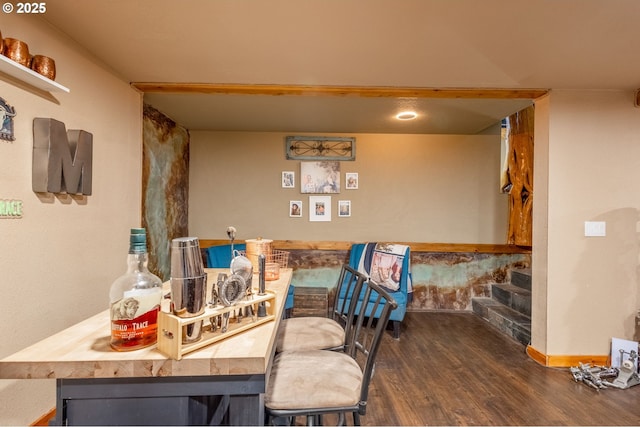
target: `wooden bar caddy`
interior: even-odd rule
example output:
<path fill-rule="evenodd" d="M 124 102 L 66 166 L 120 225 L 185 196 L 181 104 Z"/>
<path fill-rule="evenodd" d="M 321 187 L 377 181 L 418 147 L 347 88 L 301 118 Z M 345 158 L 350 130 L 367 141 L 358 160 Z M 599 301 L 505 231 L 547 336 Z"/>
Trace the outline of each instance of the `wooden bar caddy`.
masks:
<path fill-rule="evenodd" d="M 189 318 L 182 318 L 161 310 L 158 315 L 158 336 L 157 349 L 166 356 L 179 361 L 186 354 L 260 325 L 275 320 L 275 303 L 276 293 L 270 290 L 266 290 L 264 295 L 254 294 L 231 306 L 217 305 L 213 307 L 207 306 L 203 314 Z M 183 343 L 183 327 L 203 320 L 201 339 L 195 342 Z M 226 332 L 222 332 L 223 328 L 213 328 L 209 319 L 225 315 L 229 316 Z M 253 315 L 238 317 L 236 313 L 252 307 Z M 262 317 L 257 316 L 259 306 L 262 302 L 266 308 L 266 316 Z"/>

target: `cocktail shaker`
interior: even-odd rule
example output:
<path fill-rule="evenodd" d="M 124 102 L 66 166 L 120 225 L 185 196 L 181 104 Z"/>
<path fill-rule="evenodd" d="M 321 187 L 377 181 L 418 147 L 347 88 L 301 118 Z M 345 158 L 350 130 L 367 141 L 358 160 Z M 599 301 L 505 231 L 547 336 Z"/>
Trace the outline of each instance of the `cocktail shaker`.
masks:
<path fill-rule="evenodd" d="M 203 262 L 199 244 L 198 238 L 194 237 L 173 238 L 171 246 L 171 277 L 183 278 L 188 277 L 195 277 L 202 276 L 204 272 Z"/>
<path fill-rule="evenodd" d="M 198 240 L 195 236 L 172 239 L 171 250 L 171 309 L 174 315 L 184 318 L 194 317 L 204 313 L 206 302 L 207 275 L 205 273 Z M 182 337 L 182 343 L 188 343 L 195 342 L 201 339 L 202 329 L 202 321 L 183 326 Z"/>

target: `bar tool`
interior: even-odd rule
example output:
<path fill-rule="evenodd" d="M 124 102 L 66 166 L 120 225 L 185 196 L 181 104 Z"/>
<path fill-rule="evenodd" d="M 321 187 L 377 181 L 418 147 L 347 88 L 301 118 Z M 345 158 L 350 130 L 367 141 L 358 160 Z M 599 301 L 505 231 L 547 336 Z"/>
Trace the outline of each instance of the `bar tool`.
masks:
<path fill-rule="evenodd" d="M 232 226 L 228 226 L 226 231 L 228 236 L 230 240 L 230 244 L 232 260 L 235 255 L 234 250 L 234 243 L 236 232 L 236 228 Z"/>
<path fill-rule="evenodd" d="M 258 295 L 261 296 L 265 295 L 265 270 L 266 258 L 264 254 L 260 254 L 258 257 L 259 271 L 259 284 Z M 266 305 L 264 301 L 259 303 L 257 317 L 266 317 Z"/>
<path fill-rule="evenodd" d="M 230 276 L 225 278 L 222 282 L 218 281 L 218 299 L 222 305 L 226 307 L 235 305 L 246 296 L 246 283 L 242 276 L 235 274 L 231 274 Z"/>
<path fill-rule="evenodd" d="M 244 279 L 247 289 L 251 290 L 252 284 L 253 266 L 250 260 L 239 251 L 234 249 L 234 244 L 236 229 L 232 226 L 227 227 L 227 235 L 229 236 L 231 244 L 231 258 L 230 269 L 232 274 L 238 274 Z"/>
<path fill-rule="evenodd" d="M 184 318 L 195 317 L 203 313 L 205 308 L 207 275 L 204 270 L 198 239 L 194 237 L 174 238 L 171 243 L 171 310 L 176 316 Z M 202 320 L 183 327 L 182 342 L 187 343 L 196 342 L 202 338 Z"/>
<path fill-rule="evenodd" d="M 222 314 L 222 320 L 221 333 L 223 333 L 227 332 L 229 321 L 230 312 L 226 312 Z"/>

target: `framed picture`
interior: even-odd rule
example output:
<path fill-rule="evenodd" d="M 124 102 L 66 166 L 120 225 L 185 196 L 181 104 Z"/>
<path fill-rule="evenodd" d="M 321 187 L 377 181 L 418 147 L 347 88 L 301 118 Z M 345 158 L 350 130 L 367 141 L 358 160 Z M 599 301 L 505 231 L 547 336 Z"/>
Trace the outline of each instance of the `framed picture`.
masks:
<path fill-rule="evenodd" d="M 319 161 L 317 162 L 301 162 L 301 193 L 330 194 L 340 193 L 340 161 Z"/>
<path fill-rule="evenodd" d="M 14 118 L 16 114 L 14 107 L 10 106 L 3 98 L 0 98 L 0 139 L 8 141 L 15 141 L 14 130 Z"/>
<path fill-rule="evenodd" d="M 289 204 L 289 216 L 292 217 L 301 217 L 302 215 L 302 201 L 290 201 Z"/>
<path fill-rule="evenodd" d="M 309 196 L 309 221 L 331 221 L 331 196 Z"/>
<path fill-rule="evenodd" d="M 283 171 L 282 174 L 282 188 L 295 188 L 295 172 L 291 171 Z"/>
<path fill-rule="evenodd" d="M 338 216 L 341 217 L 350 217 L 351 215 L 351 201 L 349 200 L 339 200 L 338 203 Z"/>
<path fill-rule="evenodd" d="M 358 189 L 358 183 L 359 185 L 358 177 L 358 173 L 346 173 L 345 175 L 346 185 L 346 189 Z"/>

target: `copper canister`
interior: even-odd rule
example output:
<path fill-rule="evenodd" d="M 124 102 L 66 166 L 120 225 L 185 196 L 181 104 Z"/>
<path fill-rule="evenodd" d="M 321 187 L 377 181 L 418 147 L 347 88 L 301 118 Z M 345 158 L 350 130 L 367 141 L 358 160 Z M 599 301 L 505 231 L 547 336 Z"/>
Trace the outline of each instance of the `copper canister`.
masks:
<path fill-rule="evenodd" d="M 246 254 L 247 258 L 251 261 L 254 271 L 255 272 L 259 272 L 259 263 L 258 259 L 259 255 L 263 254 L 268 259 L 270 258 L 273 250 L 272 248 L 273 240 L 265 239 L 260 238 L 254 239 L 249 239 L 245 241 L 246 245 Z"/>
<path fill-rule="evenodd" d="M 16 62 L 25 67 L 29 68 L 31 60 L 27 43 L 17 39 L 11 38 L 4 38 L 4 50 L 3 54 L 12 60 Z"/>
<path fill-rule="evenodd" d="M 31 62 L 31 69 L 41 75 L 51 80 L 55 80 L 56 73 L 55 62 L 52 58 L 42 55 L 33 55 Z"/>

